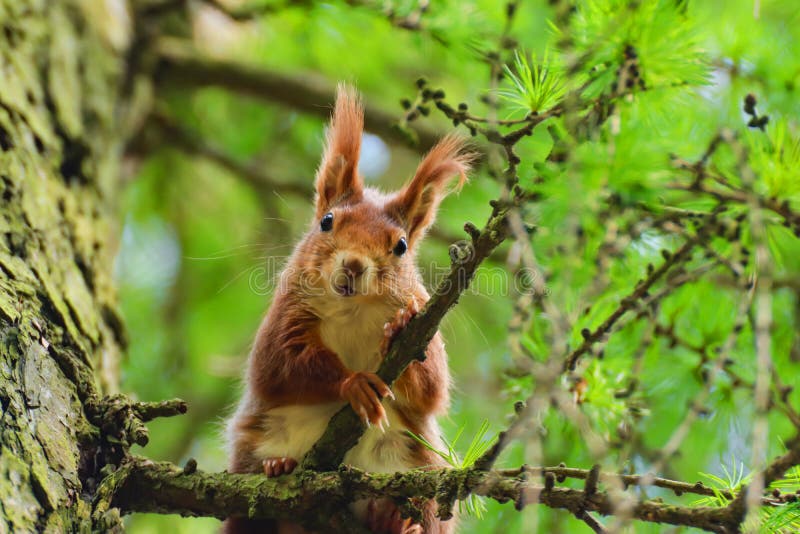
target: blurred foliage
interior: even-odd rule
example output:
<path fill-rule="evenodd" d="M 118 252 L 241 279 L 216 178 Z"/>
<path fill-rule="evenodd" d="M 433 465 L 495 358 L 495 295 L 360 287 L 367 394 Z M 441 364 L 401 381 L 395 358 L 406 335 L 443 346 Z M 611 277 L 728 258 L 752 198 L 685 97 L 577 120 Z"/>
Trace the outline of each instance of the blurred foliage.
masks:
<path fill-rule="evenodd" d="M 290 3 L 249 22 L 235 23 L 211 8 L 193 9 L 192 36 L 208 53 L 298 76 L 355 82 L 369 104 L 403 117 L 400 99 L 413 99 L 418 77 L 445 91 L 449 103 L 467 102 L 471 113 L 486 115 L 492 93 L 486 56 L 500 49 L 508 74 L 496 90 L 512 97 L 500 100 L 499 118 L 518 117 L 521 103 L 531 112 L 551 109 L 564 93 L 590 100 L 604 95 L 615 105 L 595 136 L 577 137 L 567 117 L 553 117 L 539 124 L 517 147 L 521 185 L 542 195 L 524 215 L 536 228 L 531 245 L 547 277 L 548 300 L 569 320 L 569 346 L 580 345 L 582 328 L 594 329 L 662 256 L 681 243 L 677 236 L 649 227 L 613 255 L 603 252 L 610 234 L 622 234 L 642 220 L 671 209 L 709 211 L 713 200 L 670 188 L 686 176 L 675 171 L 671 157 L 697 161 L 721 127 L 737 132 L 749 148 L 758 192 L 800 209 L 800 98 L 796 97 L 800 80 L 800 13 L 794 0 L 737 1 L 660 1 L 586 0 L 573 2 L 521 1 L 508 28 L 506 3 L 492 0 L 433 1 L 412 31 L 391 23 L 416 13 L 417 2 L 400 0 L 385 14 L 385 2 Z M 272 188 L 259 188 L 197 156 L 184 153 L 166 143 L 143 160 L 127 191 L 117 275 L 131 346 L 124 365 L 123 388 L 145 401 L 181 397 L 190 402 L 187 416 L 152 422 L 147 456 L 181 463 L 193 456 L 203 470 L 224 470 L 223 422 L 239 394 L 245 359 L 281 263 L 312 217 L 310 200 Z M 742 295 L 718 270 L 672 291 L 648 321 L 625 320 L 596 357 L 582 368 L 580 390 L 569 383 L 593 428 L 611 448 L 603 468 L 645 473 L 681 421 L 701 387 L 711 358 L 735 328 Z M 495 434 L 506 426 L 514 402 L 530 395 L 531 378 L 508 372 L 516 365 L 507 342 L 516 294 L 505 264 L 514 247 L 505 245 L 443 324 L 455 385 L 450 415 L 442 421 L 445 436 L 465 435 Z M 158 94 L 160 105 L 182 124 L 238 160 L 263 168 L 275 181 L 310 185 L 320 156 L 324 122 L 281 105 L 269 106 L 219 88 Z M 754 410 L 751 392 L 740 385 L 754 382 L 756 372 L 752 329 L 746 321 L 731 353 L 733 363 L 717 377 L 699 421 L 692 426 L 677 455 L 663 469 L 662 475 L 689 481 L 705 476 L 725 486 L 728 460 L 750 461 Z M 772 349 L 776 372 L 792 385 L 800 369 L 800 241 L 775 217 L 766 215 L 774 281 Z M 585 532 L 587 526 L 568 514 L 533 506 L 520 513 L 511 506 L 488 502 L 483 519 L 464 518 L 463 532 Z M 484 167 L 461 193 L 444 201 L 437 224 L 441 234 L 458 236 L 464 221 L 483 223 L 501 186 Z M 556 409 L 535 423 L 542 436 L 541 463 L 588 467 L 595 462 L 577 426 Z M 410 176 L 419 157 L 415 151 L 373 137 L 365 142 L 363 167 L 367 181 L 385 189 L 395 189 Z M 214 532 L 217 520 L 143 515 L 128 519 L 131 532 Z M 566 349 L 549 345 L 553 318 L 537 312 L 521 340 L 526 351 L 535 360 Z M 426 281 L 448 266 L 447 240 L 429 237 L 419 259 Z M 712 155 L 713 169 L 732 183 L 741 184 L 734 153 L 724 146 Z M 792 425 L 777 412 L 770 412 L 769 457 L 780 452 Z M 709 250 L 739 262 L 742 247 L 752 248 L 750 232 L 742 231 L 740 244 L 716 238 Z M 747 128 L 742 103 L 747 93 L 756 94 L 758 114 L 770 116 L 765 131 Z M 629 66 L 633 50 L 642 83 L 621 94 L 615 86 L 621 69 Z M 516 466 L 531 459 L 525 442 L 516 444 L 501 457 L 501 466 Z M 797 523 L 798 508 L 795 504 L 768 518 L 779 529 Z M 445 132 L 453 126 L 435 110 L 421 120 Z M 662 526 L 635 524 L 630 532 L 662 532 Z M 651 488 L 646 494 L 675 500 L 670 492 Z M 547 160 L 555 149 L 570 154 L 564 161 Z M 629 396 L 618 395 L 635 378 L 638 385 Z M 688 265 L 695 268 L 706 261 L 699 253 Z M 563 72 L 563 82 L 544 77 Z M 798 406 L 797 392 L 788 401 Z"/>

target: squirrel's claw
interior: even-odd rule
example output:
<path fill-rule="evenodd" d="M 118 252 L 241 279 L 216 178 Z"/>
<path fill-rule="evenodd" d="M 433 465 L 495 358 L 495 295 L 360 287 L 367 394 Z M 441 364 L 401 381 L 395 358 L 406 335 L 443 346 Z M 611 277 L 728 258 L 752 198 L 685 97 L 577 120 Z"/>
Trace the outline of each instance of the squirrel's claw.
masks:
<path fill-rule="evenodd" d="M 346 378 L 341 387 L 341 395 L 344 400 L 348 401 L 355 412 L 364 420 L 366 425 L 379 424 L 384 420 L 388 423 L 386 412 L 381 403 L 382 398 L 388 396 L 394 397 L 387 385 L 375 373 L 357 372 Z"/>
<path fill-rule="evenodd" d="M 411 298 L 408 302 L 406 307 L 402 308 L 397 311 L 393 320 L 384 324 L 384 336 L 381 345 L 381 353 L 385 355 L 388 350 L 391 343 L 394 338 L 420 310 L 415 299 Z"/>
<path fill-rule="evenodd" d="M 358 413 L 367 428 L 369 428 L 371 425 L 370 421 L 365 409 L 362 406 L 358 411 Z"/>
<path fill-rule="evenodd" d="M 390 428 L 390 424 L 388 416 L 388 414 L 384 413 L 384 416 L 379 420 L 378 425 L 381 431 L 381 432 L 385 434 L 386 430 Z"/>

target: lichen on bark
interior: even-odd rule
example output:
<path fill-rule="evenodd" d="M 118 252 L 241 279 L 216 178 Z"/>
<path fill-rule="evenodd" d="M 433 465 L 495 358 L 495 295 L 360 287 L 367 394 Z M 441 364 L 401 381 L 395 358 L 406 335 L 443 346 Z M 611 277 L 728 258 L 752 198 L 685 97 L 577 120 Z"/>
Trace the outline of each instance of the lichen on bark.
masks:
<path fill-rule="evenodd" d="M 90 396 L 117 390 L 117 363 L 122 350 L 111 266 L 116 245 L 117 168 L 123 133 L 115 127 L 118 90 L 125 58 L 107 45 L 79 1 L 0 0 L 0 155 L 0 532 L 61 531 L 91 528 L 91 506 L 83 499 L 97 475 L 96 454 L 101 447 L 100 435 L 84 416 L 83 401 Z"/>

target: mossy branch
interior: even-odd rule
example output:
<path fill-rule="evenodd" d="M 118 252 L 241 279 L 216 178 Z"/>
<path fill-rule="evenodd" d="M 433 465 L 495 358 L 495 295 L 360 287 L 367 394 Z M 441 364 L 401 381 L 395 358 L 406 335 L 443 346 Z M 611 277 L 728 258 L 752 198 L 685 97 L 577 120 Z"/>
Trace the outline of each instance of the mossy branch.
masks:
<path fill-rule="evenodd" d="M 566 476 L 585 476 L 589 471 L 564 468 L 528 468 L 504 471 L 485 471 L 473 469 L 440 469 L 390 474 L 372 474 L 348 467 L 334 472 L 301 472 L 289 477 L 269 478 L 263 476 L 222 473 L 207 473 L 197 470 L 188 471 L 168 463 L 159 463 L 140 458 L 133 458 L 112 475 L 116 491 L 112 504 L 123 512 L 176 513 L 187 516 L 273 518 L 297 520 L 301 517 L 307 526 L 330 528 L 328 521 L 337 509 L 345 507 L 355 499 L 389 497 L 402 504 L 413 496 L 447 503 L 471 493 L 504 503 L 512 501 L 518 509 L 535 504 L 566 510 L 578 515 L 589 513 L 612 516 L 616 510 L 615 500 L 600 488 L 576 489 L 557 486 L 553 476 L 534 479 L 530 475 L 545 472 L 557 473 L 559 482 Z M 647 522 L 690 526 L 713 532 L 729 532 L 735 530 L 735 516 L 729 508 L 695 507 L 666 504 L 656 500 L 645 500 L 636 504 L 631 513 L 633 518 Z M 692 485 L 675 482 L 679 486 L 691 492 Z M 612 475 L 598 475 L 601 481 Z"/>
<path fill-rule="evenodd" d="M 124 395 L 112 395 L 98 399 L 94 396 L 87 399 L 85 406 L 86 413 L 92 423 L 101 429 L 104 435 L 128 447 L 134 443 L 144 447 L 149 441 L 148 431 L 144 423 L 160 417 L 169 417 L 186 413 L 187 409 L 187 403 L 179 398 L 160 402 L 134 402 Z"/>

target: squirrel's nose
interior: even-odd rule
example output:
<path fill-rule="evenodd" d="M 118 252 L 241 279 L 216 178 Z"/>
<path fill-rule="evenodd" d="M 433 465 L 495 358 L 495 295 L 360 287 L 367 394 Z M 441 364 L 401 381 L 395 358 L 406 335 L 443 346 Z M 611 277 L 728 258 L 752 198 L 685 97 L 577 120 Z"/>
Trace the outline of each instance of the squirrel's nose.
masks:
<path fill-rule="evenodd" d="M 360 260 L 356 258 L 348 258 L 343 262 L 342 267 L 345 272 L 348 276 L 352 278 L 356 278 L 362 274 L 366 268 Z"/>

